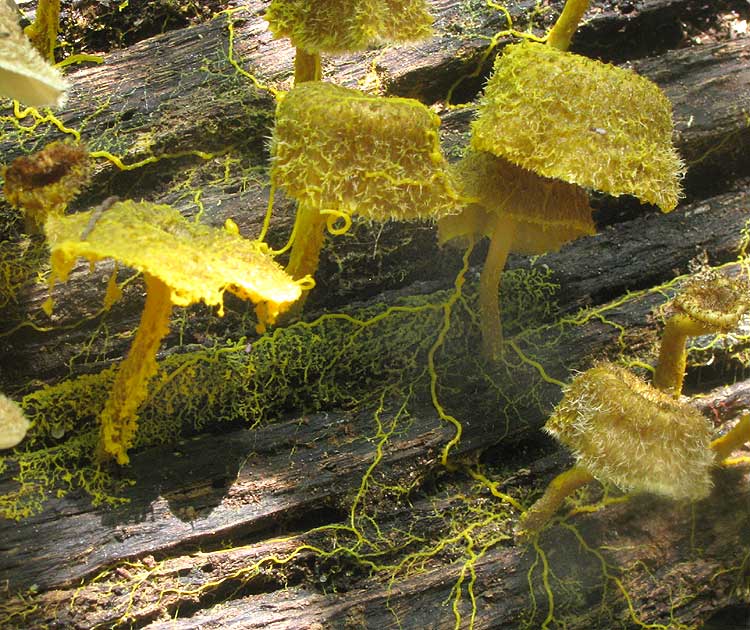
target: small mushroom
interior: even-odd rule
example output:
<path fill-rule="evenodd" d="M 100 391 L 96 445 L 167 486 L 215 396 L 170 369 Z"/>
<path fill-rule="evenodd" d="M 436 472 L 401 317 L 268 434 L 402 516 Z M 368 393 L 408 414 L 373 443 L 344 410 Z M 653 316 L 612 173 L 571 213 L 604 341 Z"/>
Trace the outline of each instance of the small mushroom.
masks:
<path fill-rule="evenodd" d="M 60 0 L 39 0 L 37 3 L 34 22 L 25 28 L 24 32 L 33 45 L 43 58 L 54 64 L 55 60 L 54 50 L 57 43 L 57 36 L 59 28 L 60 12 Z"/>
<path fill-rule="evenodd" d="M 0 2 L 0 33 L 4 33 L 0 40 L 0 95 L 15 99 L 28 106 L 36 107 L 45 106 L 62 106 L 67 88 L 67 83 L 56 69 L 44 60 L 24 34 L 18 22 L 18 12 L 7 2 Z"/>
<path fill-rule="evenodd" d="M 67 216 L 50 216 L 44 226 L 51 252 L 51 282 L 65 281 L 76 259 L 80 256 L 95 262 L 104 258 L 112 258 L 143 272 L 147 291 L 143 314 L 127 358 L 121 363 L 111 392 L 100 417 L 101 427 L 100 451 L 104 454 L 114 456 L 121 465 L 129 461 L 127 452 L 133 442 L 137 426 L 137 410 L 148 394 L 148 381 L 157 371 L 156 354 L 162 339 L 167 334 L 173 305 L 186 306 L 201 301 L 210 306 L 218 306 L 221 316 L 224 291 L 228 291 L 255 302 L 261 326 L 271 322 L 301 295 L 300 284 L 291 280 L 267 254 L 263 244 L 245 239 L 237 234 L 188 221 L 176 210 L 169 206 L 123 200 L 110 206 L 89 229 L 91 211 Z"/>
<path fill-rule="evenodd" d="M 18 157 L 3 171 L 5 197 L 10 204 L 23 212 L 27 231 L 32 234 L 41 232 L 47 216 L 51 214 L 62 215 L 72 199 L 76 197 L 88 179 L 90 170 L 89 152 L 82 145 L 67 142 L 55 141 L 45 146 L 42 150 L 30 155 Z"/>
<path fill-rule="evenodd" d="M 479 300 L 483 353 L 490 359 L 497 357 L 502 351 L 502 332 L 498 294 L 502 271 L 509 253 L 535 255 L 557 250 L 564 244 L 580 236 L 596 233 L 586 192 L 573 184 L 541 177 L 534 173 L 484 151 L 470 151 L 455 167 L 456 179 L 463 184 L 463 194 L 478 201 L 466 207 L 460 214 L 446 216 L 438 221 L 438 242 L 460 241 L 485 236 L 490 238 L 489 249 L 480 278 Z"/>
<path fill-rule="evenodd" d="M 18 404 L 4 395 L 0 393 L 0 449 L 6 449 L 14 447 L 23 440 L 30 426 L 31 425 Z"/>
<path fill-rule="evenodd" d="M 294 279 L 314 274 L 317 268 L 325 224 L 333 233 L 342 233 L 349 227 L 351 214 L 357 213 L 374 221 L 436 218 L 455 210 L 460 196 L 453 185 L 438 139 L 439 118 L 424 105 L 413 99 L 368 96 L 358 91 L 322 82 L 307 82 L 297 86 L 286 95 L 278 106 L 271 147 L 271 181 L 298 201 L 292 248 L 287 271 Z"/>
<path fill-rule="evenodd" d="M 670 306 L 672 313 L 667 320 L 663 333 L 658 361 L 654 376 L 654 386 L 676 397 L 681 394 L 687 358 L 686 342 L 688 337 L 716 333 L 727 333 L 736 327 L 742 317 L 750 307 L 750 292 L 747 283 L 738 278 L 729 278 L 721 275 L 715 271 L 708 269 L 697 274 L 690 278 L 673 300 Z"/>
<path fill-rule="evenodd" d="M 265 17 L 274 36 L 278 38 L 288 37 L 296 48 L 295 71 L 295 84 L 321 78 L 321 53 L 337 54 L 362 50 L 381 40 L 399 42 L 426 38 L 432 34 L 432 19 L 425 0 L 316 0 L 314 6 L 307 0 L 272 0 Z"/>
<path fill-rule="evenodd" d="M 616 485 L 624 491 L 649 492 L 676 500 L 696 500 L 707 496 L 711 487 L 710 471 L 715 457 L 710 448 L 711 426 L 707 419 L 695 409 L 654 388 L 624 369 L 609 363 L 601 363 L 576 377 L 565 389 L 563 398 L 545 425 L 545 430 L 572 450 L 577 461 L 575 466 L 552 481 L 542 497 L 522 515 L 521 530 L 526 536 L 538 532 L 554 514 L 567 496 L 577 488 L 594 479 Z"/>

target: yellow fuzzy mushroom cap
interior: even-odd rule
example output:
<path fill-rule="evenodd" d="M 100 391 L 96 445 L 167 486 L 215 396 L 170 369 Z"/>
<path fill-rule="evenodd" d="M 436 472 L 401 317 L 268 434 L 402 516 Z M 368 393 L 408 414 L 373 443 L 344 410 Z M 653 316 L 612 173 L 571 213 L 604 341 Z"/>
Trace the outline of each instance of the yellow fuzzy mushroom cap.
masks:
<path fill-rule="evenodd" d="M 693 323 L 699 334 L 713 332 L 729 332 L 738 326 L 741 318 L 750 308 L 750 288 L 745 280 L 740 277 L 732 278 L 724 276 L 712 269 L 706 269 L 690 278 L 676 295 L 671 305 L 674 312 L 688 317 Z"/>
<path fill-rule="evenodd" d="M 478 203 L 470 205 L 459 214 L 445 217 L 438 222 L 438 237 L 441 245 L 455 239 L 460 241 L 472 236 L 491 236 L 496 224 L 492 217 L 503 215 L 514 221 L 516 225 L 510 251 L 518 254 L 534 255 L 558 250 L 562 245 L 581 236 L 595 234 L 595 228 L 587 193 L 577 185 L 543 177 L 484 151 L 471 151 L 454 166 L 456 177 L 462 184 L 462 192 L 466 197 L 478 199 Z"/>
<path fill-rule="evenodd" d="M 300 296 L 302 290 L 264 250 L 261 243 L 245 239 L 231 232 L 188 221 L 173 207 L 144 202 L 124 201 L 113 205 L 98 217 L 89 212 L 66 216 L 51 216 L 44 225 L 51 252 L 52 280 L 65 281 L 77 257 L 84 257 L 93 262 L 106 258 L 112 258 L 155 277 L 169 287 L 172 305 L 186 306 L 200 301 L 221 307 L 225 290 L 265 306 L 267 321 L 271 322 Z"/>
<path fill-rule="evenodd" d="M 677 206 L 684 167 L 671 141 L 673 127 L 671 105 L 663 93 L 653 82 L 630 71 L 540 44 L 523 43 L 508 46 L 495 63 L 494 72 L 487 85 L 477 120 L 472 124 L 472 146 L 505 158 L 518 165 L 542 175 L 602 191 L 612 195 L 631 194 L 646 202 L 656 204 L 666 213 Z"/>
<path fill-rule="evenodd" d="M 14 447 L 24 438 L 30 426 L 29 422 L 23 413 L 19 405 L 4 395 L 0 393 L 0 449 L 5 449 Z"/>
<path fill-rule="evenodd" d="M 314 0 L 272 0 L 265 17 L 274 36 L 278 38 L 289 37 L 294 46 L 311 53 L 337 53 L 361 51 L 379 40 L 400 42 L 426 38 L 432 34 L 432 18 L 427 8 L 425 0 Z"/>
<path fill-rule="evenodd" d="M 372 97 L 358 91 L 322 82 L 307 82 L 298 85 L 285 96 L 278 107 L 272 141 L 271 180 L 307 207 L 350 214 L 356 212 L 376 221 L 435 218 L 454 211 L 459 196 L 452 183 L 438 139 L 439 117 L 415 99 Z"/>
<path fill-rule="evenodd" d="M 4 33 L 0 40 L 0 95 L 18 100 L 25 105 L 34 107 L 49 106 L 61 106 L 64 101 L 67 84 L 58 71 L 44 60 L 23 33 L 18 21 L 18 14 L 8 2 L 2 1 L 0 5 L 0 33 Z"/>
<path fill-rule="evenodd" d="M 579 375 L 565 390 L 563 399 L 545 425 L 545 430 L 573 451 L 579 464 L 600 481 L 613 483 L 626 491 L 646 491 L 678 499 L 697 499 L 707 496 L 711 486 L 710 471 L 713 461 L 713 454 L 709 447 L 711 439 L 711 424 L 697 410 L 650 386 L 626 370 L 608 363 L 602 363 Z"/>

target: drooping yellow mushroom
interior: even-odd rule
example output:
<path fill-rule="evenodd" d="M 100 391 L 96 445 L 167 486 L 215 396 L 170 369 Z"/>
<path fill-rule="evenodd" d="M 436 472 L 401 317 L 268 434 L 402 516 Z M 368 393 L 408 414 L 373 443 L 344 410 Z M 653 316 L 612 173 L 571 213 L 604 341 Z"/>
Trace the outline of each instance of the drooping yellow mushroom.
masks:
<path fill-rule="evenodd" d="M 579 187 L 562 181 L 544 178 L 484 151 L 470 151 L 455 166 L 456 179 L 463 183 L 463 194 L 478 201 L 468 206 L 459 214 L 444 217 L 438 221 L 438 236 L 441 244 L 457 240 L 461 242 L 471 238 L 489 237 L 490 245 L 480 278 L 479 304 L 483 351 L 488 358 L 494 358 L 501 353 L 502 331 L 498 293 L 502 273 L 508 253 L 534 255 L 558 250 L 562 245 L 580 236 L 596 233 L 586 192 Z"/>
<path fill-rule="evenodd" d="M 56 46 L 59 27 L 60 13 L 60 0 L 39 0 L 37 4 L 35 18 L 32 24 L 26 27 L 24 31 L 25 34 L 42 57 L 51 63 L 55 62 L 54 50 Z"/>
<path fill-rule="evenodd" d="M 22 441 L 30 427 L 30 423 L 17 403 L 0 393 L 0 449 L 12 448 Z"/>
<path fill-rule="evenodd" d="M 737 327 L 741 318 L 750 308 L 750 287 L 740 278 L 729 278 L 709 269 L 698 273 L 687 281 L 671 303 L 670 307 L 672 312 L 667 321 L 663 332 L 659 356 L 654 376 L 654 386 L 677 397 L 681 394 L 687 359 L 686 341 L 688 337 L 717 333 L 727 333 Z"/>
<path fill-rule="evenodd" d="M 545 430 L 571 449 L 577 461 L 576 465 L 553 480 L 542 497 L 522 516 L 521 531 L 527 535 L 539 531 L 558 509 L 564 499 L 577 488 L 595 479 L 614 484 L 624 491 L 650 492 L 676 500 L 695 500 L 705 497 L 711 489 L 710 470 L 714 462 L 714 452 L 710 449 L 711 425 L 697 410 L 654 388 L 624 369 L 609 363 L 602 363 L 577 376 L 565 390 L 563 398 L 545 425 Z"/>
<path fill-rule="evenodd" d="M 432 19 L 425 0 L 318 0 L 313 4 L 306 0 L 272 0 L 265 17 L 274 36 L 278 38 L 288 37 L 296 48 L 297 54 L 295 61 L 295 84 L 321 78 L 320 54 L 325 53 L 337 54 L 362 50 L 379 41 L 399 42 L 423 39 L 432 35 Z"/>
<path fill-rule="evenodd" d="M 70 201 L 77 195 L 88 180 L 90 165 L 89 153 L 83 145 L 66 142 L 56 141 L 45 146 L 42 150 L 30 155 L 18 157 L 7 167 L 3 168 L 4 188 L 5 197 L 10 204 L 24 213 L 27 232 L 40 233 L 48 215 L 53 214 L 62 215 Z"/>
<path fill-rule="evenodd" d="M 307 82 L 297 86 L 286 95 L 278 106 L 271 147 L 271 181 L 298 201 L 292 248 L 287 271 L 294 279 L 314 274 L 317 268 L 325 224 L 334 233 L 345 231 L 354 212 L 374 221 L 437 218 L 455 210 L 459 196 L 453 185 L 438 139 L 439 118 L 424 105 L 412 99 L 373 97 L 357 91 L 322 82 Z"/>
<path fill-rule="evenodd" d="M 116 457 L 119 464 L 126 464 L 137 426 L 137 410 L 147 395 L 149 379 L 157 372 L 156 353 L 162 339 L 168 330 L 172 305 L 185 306 L 201 301 L 222 311 L 223 294 L 227 291 L 255 302 L 261 326 L 271 322 L 300 296 L 301 288 L 266 253 L 262 243 L 245 239 L 235 233 L 190 222 L 169 206 L 143 202 L 126 201 L 113 204 L 92 224 L 91 211 L 68 216 L 50 216 L 44 226 L 51 252 L 51 282 L 65 281 L 76 259 L 83 256 L 93 262 L 109 257 L 143 272 L 147 290 L 146 303 L 136 335 L 127 357 L 120 366 L 111 393 L 101 415 L 101 452 Z"/>
<path fill-rule="evenodd" d="M 2 1 L 0 5 L 0 31 L 3 35 L 0 39 L 0 95 L 15 99 L 27 106 L 39 107 L 44 106 L 59 106 L 63 104 L 68 85 L 57 70 L 43 58 L 23 33 L 18 21 L 18 13 L 9 2 Z"/>

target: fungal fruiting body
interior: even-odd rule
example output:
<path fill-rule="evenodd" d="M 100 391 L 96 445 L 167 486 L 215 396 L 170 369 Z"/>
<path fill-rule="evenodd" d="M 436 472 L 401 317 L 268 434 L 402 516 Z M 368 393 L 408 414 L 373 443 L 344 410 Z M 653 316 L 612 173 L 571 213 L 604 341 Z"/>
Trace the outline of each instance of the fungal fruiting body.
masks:
<path fill-rule="evenodd" d="M 272 34 L 278 38 L 289 38 L 296 49 L 295 70 L 295 84 L 321 78 L 321 66 L 320 57 L 322 53 L 336 54 L 359 51 L 381 41 L 398 42 L 411 41 L 428 37 L 432 34 L 432 19 L 425 0 L 316 0 L 314 6 L 307 0 L 272 0 L 265 16 Z"/>
<path fill-rule="evenodd" d="M 12 448 L 22 441 L 25 436 L 30 426 L 29 422 L 21 408 L 17 403 L 0 393 L 0 449 Z"/>
<path fill-rule="evenodd" d="M 483 151 L 470 151 L 454 167 L 456 179 L 462 183 L 462 192 L 466 197 L 476 199 L 475 203 L 465 207 L 460 214 L 446 216 L 438 221 L 438 234 L 440 243 L 486 236 L 491 240 L 480 278 L 479 302 L 483 352 L 489 359 L 501 354 L 502 342 L 501 318 L 498 294 L 502 272 L 509 252 L 534 255 L 557 250 L 564 244 L 580 236 L 596 233 L 586 192 L 580 187 L 557 180 L 541 177 L 504 159 Z"/>
<path fill-rule="evenodd" d="M 477 118 L 472 125 L 471 145 L 475 149 L 490 152 L 545 177 L 557 179 L 617 196 L 624 194 L 633 195 L 668 212 L 677 206 L 684 167 L 671 141 L 673 126 L 671 104 L 657 85 L 633 72 L 552 47 L 533 43 L 508 45 L 497 61 L 481 102 Z"/>
<path fill-rule="evenodd" d="M 654 386 L 677 397 L 681 394 L 687 359 L 686 341 L 688 337 L 717 333 L 727 333 L 734 329 L 750 306 L 750 295 L 747 284 L 738 278 L 730 278 L 723 276 L 712 270 L 705 270 L 690 278 L 675 297 L 670 306 L 672 311 L 666 322 L 663 333 L 659 356 L 654 376 Z"/>
<path fill-rule="evenodd" d="M 648 492 L 678 500 L 695 500 L 705 497 L 711 489 L 710 471 L 715 455 L 710 449 L 711 425 L 697 410 L 654 388 L 626 370 L 610 363 L 602 363 L 577 376 L 565 389 L 563 398 L 545 425 L 545 430 L 574 452 L 578 473 L 567 472 L 551 483 L 544 496 L 525 513 L 522 522 L 522 530 L 531 533 L 539 530 L 554 513 L 570 490 L 587 482 L 586 474 L 602 482 L 612 483 L 624 491 Z"/>
<path fill-rule="evenodd" d="M 0 5 L 0 61 L 0 95 L 15 99 L 27 106 L 37 107 L 46 106 L 62 106 L 68 85 L 59 72 L 43 58 L 24 34 L 18 22 L 18 13 L 12 2 L 2 1 Z"/>
<path fill-rule="evenodd" d="M 90 168 L 89 153 L 83 145 L 66 142 L 56 141 L 45 146 L 42 150 L 32 154 L 16 158 L 3 172 L 5 197 L 10 204 L 23 212 L 27 231 L 34 233 L 40 233 L 48 215 L 62 215 L 70 202 L 77 195 L 88 180 Z"/>
<path fill-rule="evenodd" d="M 272 322 L 301 295 L 300 283 L 293 281 L 266 253 L 262 243 L 245 239 L 237 234 L 188 221 L 170 206 L 124 200 L 109 207 L 90 228 L 91 212 L 49 217 L 45 225 L 45 231 L 50 245 L 52 270 L 51 283 L 65 281 L 77 257 L 84 257 L 93 263 L 104 258 L 111 258 L 143 272 L 147 291 L 146 304 L 130 351 L 119 367 L 112 390 L 101 415 L 101 451 L 123 464 L 128 462 L 127 452 L 135 437 L 138 409 L 147 396 L 149 380 L 156 371 L 156 354 L 163 336 L 167 333 L 172 305 L 185 306 L 201 301 L 222 311 L 223 294 L 228 291 L 256 303 L 260 327 Z"/>
<path fill-rule="evenodd" d="M 299 278 L 316 273 L 325 225 L 336 233 L 346 230 L 354 212 L 374 221 L 434 218 L 455 211 L 459 195 L 454 187 L 438 139 L 439 118 L 423 104 L 411 99 L 368 96 L 358 91 L 322 82 L 309 82 L 298 85 L 285 96 L 278 105 L 272 140 L 271 182 L 297 200 L 299 204 L 290 259 L 287 270 L 292 277 Z"/>
<path fill-rule="evenodd" d="M 484 353 L 493 359 L 503 347 L 497 293 L 507 251 L 542 253 L 559 248 L 563 242 L 594 231 L 584 186 L 615 195 L 630 194 L 670 212 L 677 204 L 683 165 L 671 143 L 672 119 L 670 103 L 656 85 L 635 73 L 542 44 L 524 43 L 507 46 L 495 65 L 471 128 L 471 151 L 458 171 L 466 196 L 478 198 L 476 202 L 495 220 L 486 220 L 477 228 L 474 208 L 441 222 L 441 240 L 448 240 L 452 234 L 490 236 L 491 243 L 480 286 L 480 310 Z M 521 186 L 528 191 L 536 187 L 544 203 L 530 203 L 513 191 Z M 519 244 L 531 242 L 530 232 L 541 231 L 533 248 Z M 585 7 L 585 1 L 574 12 L 575 23 Z M 486 177 L 480 180 L 473 171 L 481 168 Z M 523 222 L 526 233 L 519 238 L 518 229 Z M 506 178 L 506 182 L 491 182 L 488 178 Z"/>

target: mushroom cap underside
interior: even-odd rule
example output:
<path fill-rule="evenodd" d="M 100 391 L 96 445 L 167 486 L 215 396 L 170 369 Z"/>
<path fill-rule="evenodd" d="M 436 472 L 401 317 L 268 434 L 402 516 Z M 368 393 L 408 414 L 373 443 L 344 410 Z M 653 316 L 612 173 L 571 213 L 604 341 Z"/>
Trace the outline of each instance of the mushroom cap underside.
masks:
<path fill-rule="evenodd" d="M 0 2 L 0 33 L 4 33 L 0 40 L 0 95 L 15 99 L 27 106 L 37 107 L 48 106 L 61 106 L 64 101 L 67 84 L 60 73 L 43 59 L 23 33 L 18 21 L 17 12 L 6 2 Z"/>
<path fill-rule="evenodd" d="M 461 183 L 463 195 L 476 201 L 464 207 L 461 213 L 444 217 L 438 221 L 438 237 L 441 244 L 455 240 L 461 242 L 476 236 L 490 236 L 505 221 L 509 229 L 515 229 L 510 252 L 528 255 L 534 255 L 558 250 L 562 245 L 581 236 L 595 234 L 595 226 L 586 191 L 576 185 L 543 177 L 484 151 L 470 151 L 453 167 L 457 182 Z"/>

